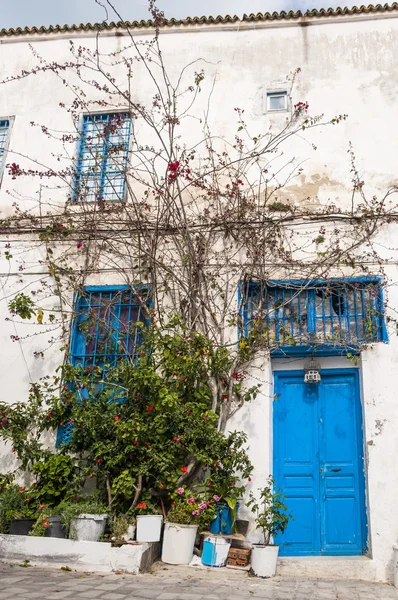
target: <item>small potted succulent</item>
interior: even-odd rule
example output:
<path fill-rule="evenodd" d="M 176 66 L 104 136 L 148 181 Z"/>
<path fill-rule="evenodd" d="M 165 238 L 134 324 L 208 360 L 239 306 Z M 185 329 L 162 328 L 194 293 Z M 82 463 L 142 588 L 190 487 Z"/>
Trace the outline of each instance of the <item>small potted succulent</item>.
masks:
<path fill-rule="evenodd" d="M 279 549 L 278 545 L 273 544 L 273 539 L 276 534 L 280 533 L 284 533 L 289 521 L 293 516 L 287 512 L 288 508 L 283 501 L 286 498 L 274 488 L 274 481 L 271 475 L 267 480 L 267 484 L 263 489 L 259 489 L 259 496 L 257 499 L 251 491 L 250 498 L 247 504 L 256 516 L 255 521 L 258 528 L 262 531 L 264 542 L 263 544 L 253 545 L 251 557 L 251 566 L 254 574 L 261 577 L 273 577 L 276 572 L 277 561 Z"/>
<path fill-rule="evenodd" d="M 120 516 L 115 516 L 111 524 L 111 534 L 112 538 L 116 541 L 127 541 L 134 540 L 135 536 L 136 528 L 136 520 L 133 516 L 129 515 L 122 515 Z"/>
<path fill-rule="evenodd" d="M 202 530 L 208 527 L 210 522 L 214 519 L 216 504 L 214 500 L 206 500 L 203 494 L 198 494 L 186 489 L 180 487 L 177 491 L 173 502 L 167 516 L 165 527 L 162 550 L 162 561 L 171 564 L 189 564 L 192 560 L 195 541 L 198 528 Z"/>

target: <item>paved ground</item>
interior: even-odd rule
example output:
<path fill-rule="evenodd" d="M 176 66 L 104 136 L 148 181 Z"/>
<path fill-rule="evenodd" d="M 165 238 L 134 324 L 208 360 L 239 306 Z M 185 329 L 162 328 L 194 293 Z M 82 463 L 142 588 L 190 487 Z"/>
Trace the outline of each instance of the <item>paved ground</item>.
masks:
<path fill-rule="evenodd" d="M 245 600 L 253 599 L 280 600 L 371 600 L 398 599 L 398 590 L 391 586 L 350 580 L 322 580 L 318 579 L 277 577 L 271 580 L 263 580 L 252 577 L 248 577 L 246 573 L 225 569 L 221 570 L 157 566 L 152 573 L 138 576 L 122 574 L 102 574 L 67 572 L 58 570 L 4 565 L 0 565 L 0 600 L 85 600 L 89 599 L 102 600 Z"/>

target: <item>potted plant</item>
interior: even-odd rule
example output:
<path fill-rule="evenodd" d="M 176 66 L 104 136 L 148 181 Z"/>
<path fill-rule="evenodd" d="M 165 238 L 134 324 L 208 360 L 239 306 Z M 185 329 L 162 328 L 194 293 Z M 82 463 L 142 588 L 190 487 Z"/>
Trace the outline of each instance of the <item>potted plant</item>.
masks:
<path fill-rule="evenodd" d="M 115 516 L 111 524 L 111 532 L 112 538 L 116 541 L 127 541 L 134 540 L 135 536 L 136 528 L 136 520 L 133 516 L 129 515 L 123 515 L 121 516 Z"/>
<path fill-rule="evenodd" d="M 208 527 L 210 522 L 215 517 L 215 500 L 207 500 L 203 495 L 199 495 L 181 487 L 177 490 L 174 501 L 167 515 L 165 526 L 162 550 L 162 561 L 171 564 L 189 564 L 192 560 L 195 541 L 198 528 L 202 529 Z"/>
<path fill-rule="evenodd" d="M 30 497 L 26 493 L 24 487 L 12 483 L 12 479 L 3 485 L 1 494 L 2 500 L 0 507 L 0 533 L 9 533 L 13 535 L 27 535 L 34 525 L 38 516 L 38 512 L 34 503 Z"/>
<path fill-rule="evenodd" d="M 247 454 L 246 446 L 247 438 L 243 432 L 233 432 L 217 443 L 217 458 L 214 464 L 210 466 L 210 473 L 206 481 L 206 486 L 213 496 L 218 498 L 215 518 L 210 525 L 210 533 L 219 534 L 227 535 L 235 532 L 239 499 L 244 496 L 246 489 L 245 479 L 250 482 L 253 467 Z"/>
<path fill-rule="evenodd" d="M 94 495 L 90 497 L 82 498 L 75 496 L 73 500 L 64 500 L 57 508 L 62 524 L 65 529 L 69 534 L 69 538 L 79 541 L 99 541 L 105 531 L 106 521 L 108 516 L 106 507 L 99 501 L 98 496 Z"/>
<path fill-rule="evenodd" d="M 279 546 L 272 543 L 275 535 L 279 533 L 284 533 L 289 521 L 293 516 L 287 512 L 288 508 L 283 501 L 286 498 L 274 488 L 274 481 L 271 475 L 267 480 L 267 484 L 263 489 L 259 489 L 259 500 L 250 491 L 250 498 L 247 504 L 256 515 L 255 522 L 257 526 L 262 532 L 264 540 L 264 544 L 253 545 L 251 560 L 252 571 L 256 575 L 262 577 L 270 577 L 275 576 L 279 549 Z"/>
<path fill-rule="evenodd" d="M 161 534 L 163 519 L 163 515 L 158 511 L 160 510 L 150 497 L 149 493 L 144 493 L 143 496 L 142 501 L 138 503 L 135 509 L 136 519 L 136 542 L 160 542 Z"/>

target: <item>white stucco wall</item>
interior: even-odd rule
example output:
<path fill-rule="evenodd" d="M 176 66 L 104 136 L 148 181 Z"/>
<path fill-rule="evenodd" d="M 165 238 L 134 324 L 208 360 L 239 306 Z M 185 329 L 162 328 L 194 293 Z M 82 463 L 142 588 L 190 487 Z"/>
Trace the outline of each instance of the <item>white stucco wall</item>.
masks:
<path fill-rule="evenodd" d="M 309 101 L 311 115 L 323 113 L 328 117 L 348 113 L 348 120 L 332 128 L 315 130 L 307 137 L 317 150 L 302 138 L 292 140 L 284 158 L 296 156 L 303 160 L 303 174 L 279 194 L 279 200 L 297 203 L 347 206 L 351 200 L 351 167 L 347 153 L 349 141 L 353 144 L 359 170 L 366 184 L 367 193 L 380 195 L 397 182 L 395 141 L 398 137 L 398 80 L 395 58 L 398 54 L 398 12 L 387 17 L 318 20 L 307 25 L 280 23 L 234 27 L 197 27 L 190 30 L 171 30 L 160 34 L 163 56 L 172 78 L 176 79 L 183 65 L 201 57 L 194 70 L 206 69 L 206 76 L 198 103 L 198 115 L 205 110 L 210 92 L 214 83 L 209 120 L 213 133 L 232 137 L 236 127 L 235 107 L 244 108 L 247 125 L 260 130 L 282 127 L 286 113 L 270 116 L 265 110 L 267 89 L 287 88 L 286 77 L 299 67 L 301 72 L 292 94 L 293 102 Z M 385 580 L 392 579 L 392 544 L 398 540 L 398 487 L 395 476 L 398 418 L 396 403 L 396 374 L 398 366 L 398 340 L 391 331 L 388 345 L 379 344 L 363 353 L 359 367 L 361 377 L 365 443 L 367 498 L 370 544 L 370 558 L 346 563 L 346 571 L 353 576 Z M 38 290 L 44 273 L 37 266 L 43 257 L 43 248 L 27 238 L 2 233 L 0 250 L 11 243 L 13 258 L 10 262 L 0 255 L 0 357 L 0 398 L 11 402 L 26 399 L 29 382 L 54 371 L 62 355 L 55 342 L 44 360 L 33 356 L 43 346 L 43 339 L 51 344 L 51 330 L 46 330 L 38 337 L 28 337 L 34 325 L 9 318 L 7 302 L 18 290 Z M 44 137 L 39 127 L 31 127 L 31 121 L 67 132 L 73 130 L 70 116 L 58 103 L 72 103 L 72 93 L 52 74 L 40 74 L 0 86 L 0 118 L 14 117 L 7 161 L 30 167 L 32 158 L 48 167 L 60 165 L 52 154 L 60 152 L 60 145 Z M 229 427 L 244 429 L 249 435 L 250 456 L 255 466 L 252 488 L 261 487 L 272 470 L 272 433 L 273 369 L 302 368 L 302 361 L 271 361 L 260 355 L 250 374 L 254 383 L 262 383 L 261 394 L 235 415 Z M 37 64 L 28 46 L 28 40 L 41 56 L 62 62 L 70 59 L 69 36 L 45 35 L 26 38 L 2 38 L 0 45 L 0 69 L 3 79 Z M 43 208 L 49 202 L 63 206 L 69 185 L 41 186 L 25 177 L 13 181 L 5 170 L 0 191 L 0 218 L 13 214 L 12 202 L 17 201 L 22 208 L 37 211 L 39 193 Z M 383 229 L 377 240 L 388 282 L 389 311 L 392 316 L 398 308 L 396 228 Z M 151 85 L 139 66 L 134 76 L 134 99 L 138 102 L 147 100 L 153 92 Z M 128 43 L 128 38 L 105 35 L 100 38 L 102 52 L 110 52 Z M 321 358 L 322 368 L 353 365 L 342 358 Z M 96 40 L 87 34 L 78 34 L 74 43 L 93 48 Z M 193 144 L 201 132 L 194 123 L 185 133 L 187 143 Z M 13 464 L 9 454 L 2 453 L 1 470 L 7 470 Z M 89 281 L 93 283 L 119 283 L 110 274 L 105 281 Z M 148 32 L 137 32 L 139 41 L 149 40 Z M 19 270 L 21 256 L 26 262 L 24 272 Z M 93 99 L 99 93 L 90 88 Z M 71 157 L 76 149 L 68 147 Z M 46 276 L 49 286 L 54 283 Z"/>

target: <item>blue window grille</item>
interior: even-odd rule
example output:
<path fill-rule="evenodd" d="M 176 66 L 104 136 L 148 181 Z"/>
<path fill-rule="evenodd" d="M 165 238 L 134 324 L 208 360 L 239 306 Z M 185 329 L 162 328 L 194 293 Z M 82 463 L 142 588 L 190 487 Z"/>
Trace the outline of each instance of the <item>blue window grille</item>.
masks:
<path fill-rule="evenodd" d="M 4 167 L 6 151 L 7 147 L 8 136 L 10 123 L 8 119 L 0 120 L 0 177 Z"/>
<path fill-rule="evenodd" d="M 261 334 L 270 347 L 274 356 L 283 356 L 287 354 L 303 354 L 315 352 L 322 354 L 340 354 L 358 351 L 361 345 L 382 341 L 388 341 L 385 323 L 382 291 L 380 278 L 353 278 L 310 281 L 285 281 L 251 282 L 246 285 L 241 300 L 241 322 L 244 336 L 248 336 L 252 327 L 260 324 Z"/>
<path fill-rule="evenodd" d="M 121 360 L 132 361 L 137 359 L 140 346 L 142 342 L 142 329 L 137 323 L 148 324 L 147 310 L 150 306 L 150 297 L 147 287 L 134 290 L 126 286 L 107 287 L 87 287 L 78 296 L 75 303 L 75 317 L 72 330 L 69 359 L 72 365 L 84 368 L 98 366 L 105 368 L 115 367 Z M 57 439 L 57 446 L 61 446 L 69 441 L 73 428 L 72 424 L 68 423 L 58 428 Z"/>
<path fill-rule="evenodd" d="M 131 127 L 131 121 L 127 113 L 117 113 L 113 114 L 106 114 L 84 115 L 83 120 L 83 126 L 78 157 L 75 197 L 80 200 L 91 201 L 101 200 L 105 201 L 114 200 L 124 200 L 125 195 L 126 175 Z"/>

